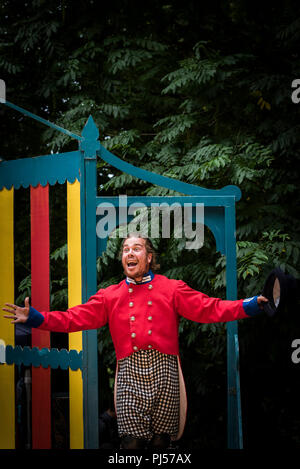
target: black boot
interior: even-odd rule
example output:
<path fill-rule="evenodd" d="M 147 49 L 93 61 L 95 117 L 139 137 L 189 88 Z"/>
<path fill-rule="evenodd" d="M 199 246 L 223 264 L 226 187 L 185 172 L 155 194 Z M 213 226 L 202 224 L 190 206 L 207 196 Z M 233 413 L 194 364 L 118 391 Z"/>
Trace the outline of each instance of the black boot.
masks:
<path fill-rule="evenodd" d="M 136 438 L 129 436 L 123 436 L 121 440 L 121 444 L 120 448 L 123 449 L 135 449 L 137 450 L 144 449 L 146 445 L 147 442 L 148 441 L 140 438 Z"/>
<path fill-rule="evenodd" d="M 170 445 L 171 440 L 170 435 L 166 434 L 168 433 L 164 433 L 162 434 L 154 434 L 152 439 L 150 443 L 150 447 L 155 448 L 159 448 L 163 449 L 164 448 L 168 448 Z"/>

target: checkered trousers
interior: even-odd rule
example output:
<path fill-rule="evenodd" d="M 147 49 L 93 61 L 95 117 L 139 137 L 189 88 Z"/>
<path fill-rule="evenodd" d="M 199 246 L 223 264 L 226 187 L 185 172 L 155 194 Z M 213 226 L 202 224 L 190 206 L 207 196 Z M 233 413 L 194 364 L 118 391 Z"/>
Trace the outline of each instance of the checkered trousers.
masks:
<path fill-rule="evenodd" d="M 153 434 L 168 433 L 172 438 L 178 434 L 180 397 L 177 356 L 164 354 L 154 349 L 149 350 L 140 350 L 118 362 L 117 388 L 116 405 L 119 436 L 129 435 L 136 438 L 151 440 Z"/>

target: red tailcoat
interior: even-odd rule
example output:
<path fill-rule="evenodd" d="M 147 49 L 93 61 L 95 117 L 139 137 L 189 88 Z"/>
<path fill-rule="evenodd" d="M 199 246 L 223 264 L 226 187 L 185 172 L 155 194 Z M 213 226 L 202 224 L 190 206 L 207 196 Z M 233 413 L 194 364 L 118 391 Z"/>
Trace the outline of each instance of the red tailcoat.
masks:
<path fill-rule="evenodd" d="M 44 320 L 39 329 L 50 330 L 56 332 L 73 332 L 83 330 L 100 328 L 108 323 L 118 360 L 127 356 L 139 349 L 154 348 L 165 354 L 179 355 L 178 338 L 178 327 L 181 316 L 200 323 L 226 322 L 248 317 L 243 308 L 243 300 L 231 301 L 212 298 L 198 291 L 194 290 L 181 280 L 173 280 L 161 275 L 155 275 L 150 283 L 128 285 L 124 280 L 105 289 L 101 289 L 84 304 L 69 308 L 66 312 L 56 311 L 43 313 Z"/>
<path fill-rule="evenodd" d="M 39 329 L 61 332 L 73 332 L 83 330 L 100 328 L 108 323 L 118 360 L 128 356 L 137 350 L 154 348 L 165 354 L 171 354 L 179 357 L 178 328 L 180 317 L 184 317 L 190 320 L 202 323 L 221 322 L 226 322 L 248 317 L 243 308 L 243 300 L 231 301 L 212 298 L 198 291 L 194 290 L 181 280 L 173 280 L 161 275 L 155 275 L 151 282 L 142 284 L 127 284 L 125 280 L 116 285 L 100 290 L 85 304 L 73 307 L 64 312 L 56 311 L 43 313 L 44 320 Z M 178 358 L 181 389 L 181 415 L 178 439 L 181 435 L 184 427 L 186 411 L 186 399 L 185 390 L 180 363 Z"/>

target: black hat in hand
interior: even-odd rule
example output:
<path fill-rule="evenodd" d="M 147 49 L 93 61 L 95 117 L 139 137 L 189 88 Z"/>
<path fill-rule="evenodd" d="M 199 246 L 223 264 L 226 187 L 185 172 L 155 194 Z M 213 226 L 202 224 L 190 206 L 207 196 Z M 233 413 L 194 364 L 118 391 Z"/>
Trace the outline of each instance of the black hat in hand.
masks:
<path fill-rule="evenodd" d="M 263 309 L 269 316 L 273 316 L 277 312 L 282 310 L 286 304 L 290 302 L 293 298 L 296 299 L 297 289 L 297 281 L 292 275 L 286 274 L 279 268 L 275 268 L 275 269 L 271 271 L 265 283 L 263 290 L 262 295 L 266 297 L 269 301 L 263 304 Z"/>

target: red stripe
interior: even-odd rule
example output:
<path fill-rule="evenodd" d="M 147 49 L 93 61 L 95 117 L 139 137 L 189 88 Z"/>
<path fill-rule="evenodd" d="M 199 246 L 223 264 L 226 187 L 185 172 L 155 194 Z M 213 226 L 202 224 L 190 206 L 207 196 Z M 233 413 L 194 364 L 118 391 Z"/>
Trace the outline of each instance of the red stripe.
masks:
<path fill-rule="evenodd" d="M 50 279 L 49 264 L 49 189 L 48 185 L 44 187 L 38 185 L 36 188 L 30 187 L 31 205 L 31 300 L 32 306 L 41 311 L 49 311 L 50 307 L 50 292 L 49 283 Z M 51 380 L 50 367 L 46 369 L 32 367 L 32 449 L 47 449 L 51 448 Z M 41 348 L 45 347 L 50 348 L 50 334 L 49 332 L 32 329 L 32 345 Z"/>

